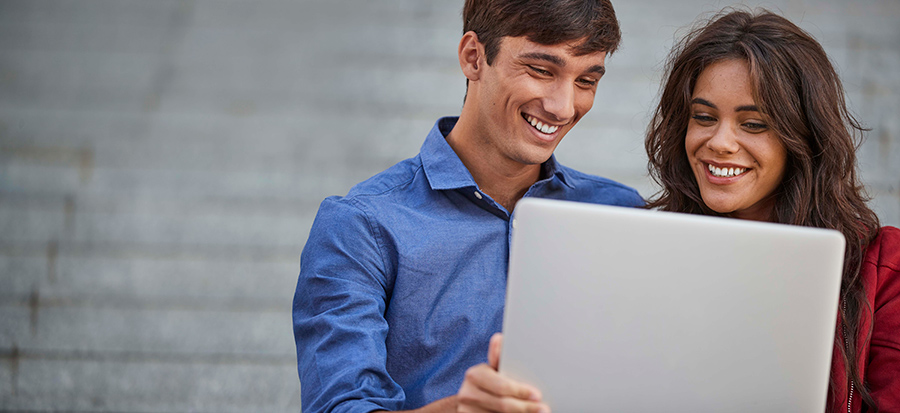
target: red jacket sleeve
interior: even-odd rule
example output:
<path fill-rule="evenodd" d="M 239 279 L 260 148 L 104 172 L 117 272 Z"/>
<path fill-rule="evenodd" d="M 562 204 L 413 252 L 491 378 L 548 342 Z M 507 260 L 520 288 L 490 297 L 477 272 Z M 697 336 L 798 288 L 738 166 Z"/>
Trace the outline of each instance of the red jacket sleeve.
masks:
<path fill-rule="evenodd" d="M 875 270 L 875 299 L 873 305 L 873 320 L 871 340 L 869 344 L 869 356 L 866 368 L 866 381 L 881 413 L 900 412 L 900 230 L 893 227 L 884 227 L 876 241 L 880 245 L 872 245 L 879 249 L 867 254 L 867 270 Z"/>

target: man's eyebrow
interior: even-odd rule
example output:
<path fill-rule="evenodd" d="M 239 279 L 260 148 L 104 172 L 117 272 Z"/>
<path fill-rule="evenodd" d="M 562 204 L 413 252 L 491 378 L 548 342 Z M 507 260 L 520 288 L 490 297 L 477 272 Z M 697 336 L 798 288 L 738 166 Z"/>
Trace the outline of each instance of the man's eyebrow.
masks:
<path fill-rule="evenodd" d="M 545 53 L 535 52 L 531 52 L 520 55 L 521 58 L 528 59 L 543 60 L 561 67 L 565 67 L 566 63 L 563 59 L 557 56 Z"/>
<path fill-rule="evenodd" d="M 565 67 L 566 63 L 563 59 L 557 56 L 545 53 L 535 52 L 531 52 L 520 55 L 521 58 L 526 59 L 532 59 L 545 61 L 560 67 Z M 605 67 L 602 65 L 594 65 L 587 69 L 584 73 L 593 73 L 601 76 L 605 74 Z"/>
<path fill-rule="evenodd" d="M 587 69 L 586 73 L 593 73 L 602 76 L 605 74 L 605 67 L 602 65 L 594 65 Z"/>

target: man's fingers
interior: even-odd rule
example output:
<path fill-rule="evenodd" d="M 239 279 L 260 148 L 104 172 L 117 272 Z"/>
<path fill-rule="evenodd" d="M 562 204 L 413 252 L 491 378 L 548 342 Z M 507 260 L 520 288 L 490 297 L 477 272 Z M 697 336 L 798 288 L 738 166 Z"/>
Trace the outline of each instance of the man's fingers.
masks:
<path fill-rule="evenodd" d="M 483 382 L 477 380 L 486 378 L 479 375 L 479 371 L 469 375 L 467 372 L 466 380 L 458 393 L 457 400 L 459 404 L 458 412 L 465 413 L 492 412 L 513 412 L 536 413 L 549 413 L 549 407 L 546 405 L 534 400 L 520 398 L 513 396 L 499 396 L 478 385 Z M 490 368 L 486 365 L 480 365 L 486 368 Z M 474 366 L 470 371 L 476 368 Z"/>
<path fill-rule="evenodd" d="M 496 397 L 485 392 L 468 382 L 464 382 L 457 396 L 458 406 L 457 413 L 480 413 L 485 412 L 498 411 L 499 401 Z"/>
<path fill-rule="evenodd" d="M 500 375 L 497 371 L 485 364 L 481 364 L 468 369 L 465 376 L 465 382 L 470 382 L 483 391 L 498 397 L 510 397 L 525 400 L 540 401 L 542 396 L 539 390 L 529 385 L 515 381 Z"/>
<path fill-rule="evenodd" d="M 499 398 L 483 392 L 479 392 L 476 388 L 469 398 L 464 398 L 462 394 L 458 397 L 459 403 L 458 412 L 463 413 L 497 412 L 514 413 L 550 413 L 549 407 L 544 404 L 537 402 L 518 399 L 509 397 Z"/>
<path fill-rule="evenodd" d="M 499 368 L 499 362 L 500 354 L 502 350 L 502 346 L 503 338 L 502 333 L 496 333 L 492 335 L 489 344 L 488 361 L 489 365 L 495 369 L 495 370 Z"/>

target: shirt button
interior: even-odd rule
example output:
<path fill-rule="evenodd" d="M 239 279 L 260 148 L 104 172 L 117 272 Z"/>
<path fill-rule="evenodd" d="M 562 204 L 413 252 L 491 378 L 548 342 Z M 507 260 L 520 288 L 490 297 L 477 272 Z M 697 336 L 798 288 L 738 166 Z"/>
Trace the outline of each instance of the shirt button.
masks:
<path fill-rule="evenodd" d="M 517 225 L 517 219 L 513 219 L 511 224 L 513 229 L 515 229 Z"/>
<path fill-rule="evenodd" d="M 483 198 L 480 192 L 479 191 L 475 191 L 474 194 L 475 197 L 480 200 Z"/>

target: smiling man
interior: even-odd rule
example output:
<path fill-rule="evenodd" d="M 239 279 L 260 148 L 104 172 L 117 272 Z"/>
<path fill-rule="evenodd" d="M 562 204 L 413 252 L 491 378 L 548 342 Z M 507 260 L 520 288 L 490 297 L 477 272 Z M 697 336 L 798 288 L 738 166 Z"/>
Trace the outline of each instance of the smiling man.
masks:
<path fill-rule="evenodd" d="M 419 154 L 355 186 L 345 197 L 331 197 L 323 201 L 302 254 L 299 279 L 294 299 L 293 318 L 304 412 L 366 412 L 384 410 L 457 411 L 546 411 L 538 390 L 504 377 L 496 372 L 499 342 L 490 338 L 502 328 L 512 211 L 521 197 L 538 197 L 636 207 L 644 203 L 636 191 L 615 182 L 572 170 L 557 163 L 553 153 L 560 141 L 592 107 L 598 82 L 604 74 L 606 57 L 617 48 L 621 34 L 609 0 L 467 0 L 463 10 L 464 32 L 458 48 L 459 63 L 469 87 L 460 117 L 440 118 L 427 136 Z"/>

